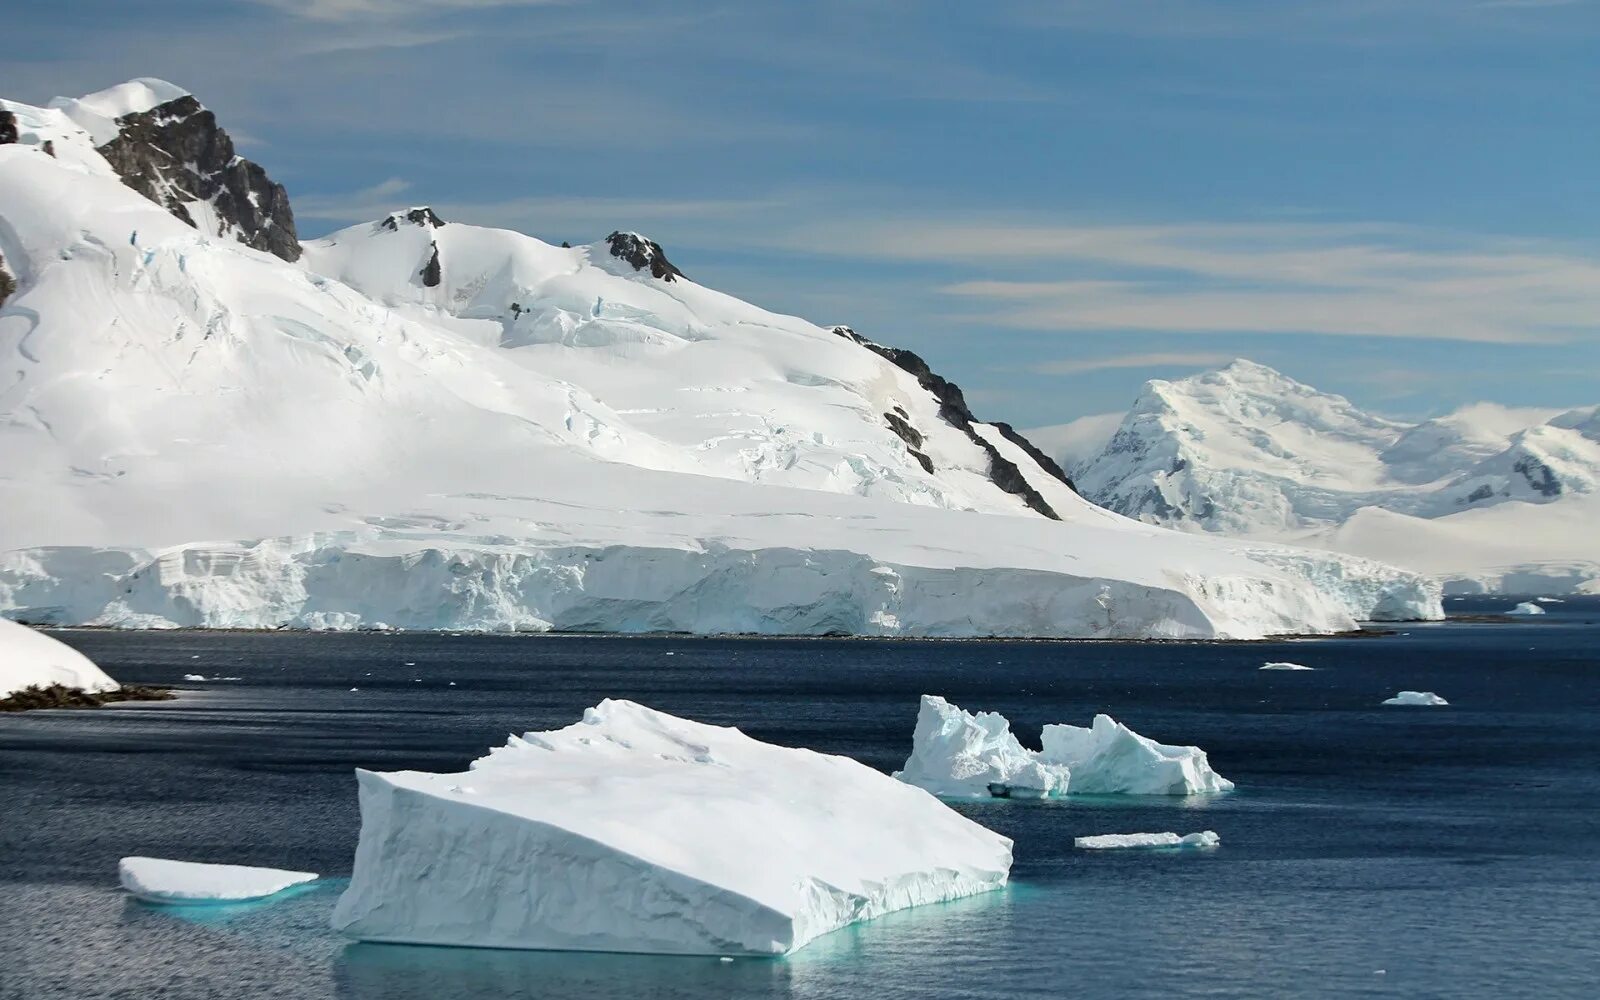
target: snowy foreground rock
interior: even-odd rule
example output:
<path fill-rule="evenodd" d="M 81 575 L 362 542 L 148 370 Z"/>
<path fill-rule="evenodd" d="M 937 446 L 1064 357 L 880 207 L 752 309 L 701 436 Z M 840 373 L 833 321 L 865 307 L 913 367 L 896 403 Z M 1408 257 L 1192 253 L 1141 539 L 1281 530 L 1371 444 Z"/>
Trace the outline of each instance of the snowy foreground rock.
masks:
<path fill-rule="evenodd" d="M 1448 701 L 1435 693 L 1404 690 L 1381 703 L 1386 706 L 1414 706 L 1427 707 L 1448 706 Z"/>
<path fill-rule="evenodd" d="M 1229 791 L 1235 786 L 1210 768 L 1205 752 L 1198 748 L 1164 745 L 1142 736 L 1105 715 L 1096 715 L 1090 728 L 1058 724 L 1043 727 L 1040 752 L 1025 749 L 1010 731 L 1008 720 L 995 713 L 969 714 L 939 696 L 922 696 L 910 758 L 895 777 L 944 797 L 977 797 L 1040 798 L 1076 794 L 1189 795 Z"/>
<path fill-rule="evenodd" d="M 1172 832 L 1099 835 L 1075 838 L 1074 845 L 1080 849 L 1095 850 L 1130 849 L 1193 848 L 1207 848 L 1220 846 L 1220 836 L 1213 831 L 1202 831 L 1182 836 Z"/>
<path fill-rule="evenodd" d="M 622 231 L 579 247 L 446 220 L 424 206 L 400 210 L 304 244 L 295 241 L 284 193 L 256 165 L 220 155 L 231 146 L 210 114 L 180 88 L 148 80 L 44 108 L 0 101 L 17 138 L 0 144 L 0 265 L 16 284 L 0 315 L 0 615 L 63 624 L 151 627 L 375 628 L 870 635 L 1239 638 L 1352 629 L 1359 620 L 1441 617 L 1437 586 L 1380 562 L 1176 533 L 1116 516 L 1079 497 L 1057 465 L 1005 424 L 984 422 L 922 359 L 841 328 L 771 312 L 693 282 L 644 237 Z M 190 163 L 191 140 L 220 158 Z"/>
<path fill-rule="evenodd" d="M 789 953 L 821 934 L 902 908 L 971 895 L 1005 886 L 1011 862 L 1011 841 L 966 819 L 936 799 L 851 759 L 762 743 L 732 729 L 687 721 L 628 701 L 606 700 L 569 728 L 514 737 L 460 774 L 358 772 L 362 825 L 351 884 L 334 910 L 333 927 L 362 940 L 484 947 L 724 955 Z"/>
<path fill-rule="evenodd" d="M 6 698 L 25 688 L 58 685 L 94 693 L 105 693 L 119 690 L 121 686 L 85 656 L 60 641 L 28 627 L 0 618 L 0 698 Z"/>
<path fill-rule="evenodd" d="M 201 863 L 143 857 L 122 858 L 119 867 L 119 878 L 124 889 L 145 901 L 160 903 L 232 903 L 265 898 L 291 887 L 316 880 L 319 876 L 314 873 L 235 865 Z"/>

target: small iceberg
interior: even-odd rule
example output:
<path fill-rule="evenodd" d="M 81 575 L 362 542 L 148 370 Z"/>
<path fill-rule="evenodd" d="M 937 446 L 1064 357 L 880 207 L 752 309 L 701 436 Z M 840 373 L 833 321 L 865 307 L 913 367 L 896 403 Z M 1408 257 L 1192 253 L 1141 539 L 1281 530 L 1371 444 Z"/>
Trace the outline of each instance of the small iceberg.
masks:
<path fill-rule="evenodd" d="M 1518 604 L 1506 614 L 1513 615 L 1542 615 L 1548 613 L 1540 604 L 1531 602 L 1523 602 Z"/>
<path fill-rule="evenodd" d="M 1212 848 L 1220 845 L 1220 836 L 1213 831 L 1203 831 L 1181 836 L 1172 832 L 1099 835 L 1075 838 L 1074 844 L 1077 848 L 1089 850 L 1183 848 Z"/>
<path fill-rule="evenodd" d="M 1284 661 L 1267 662 L 1258 669 L 1262 670 L 1289 671 L 1312 671 L 1314 668 L 1296 663 Z"/>
<path fill-rule="evenodd" d="M 319 876 L 314 873 L 234 865 L 201 863 L 143 857 L 126 857 L 119 863 L 119 879 L 124 889 L 144 901 L 165 904 L 201 904 L 232 903 L 266 898 L 291 887 L 316 880 Z"/>
<path fill-rule="evenodd" d="M 1435 693 L 1404 690 L 1381 703 L 1386 706 L 1445 706 L 1449 704 L 1445 699 Z"/>
<path fill-rule="evenodd" d="M 1562 599 L 1551 597 L 1539 597 L 1534 600 L 1541 604 L 1557 604 L 1564 603 L 1566 602 Z"/>
<path fill-rule="evenodd" d="M 1012 841 L 972 822 L 936 798 L 852 759 L 763 743 L 733 729 L 688 721 L 628 701 L 605 700 L 564 729 L 515 736 L 460 774 L 357 771 L 362 822 L 351 881 L 332 913 L 332 927 L 364 941 L 482 947 L 723 956 L 788 954 L 829 931 L 908 907 L 950 900 L 1004 887 L 1012 862 Z"/>
<path fill-rule="evenodd" d="M 1106 715 L 1096 715 L 1091 726 L 1045 725 L 1041 735 L 1042 751 L 1036 752 L 1022 746 L 1010 730 L 1008 720 L 996 713 L 969 714 L 939 696 L 923 695 L 910 756 L 895 778 L 945 797 L 1049 798 L 1070 794 L 1187 795 L 1229 791 L 1235 786 L 1210 768 L 1205 752 L 1197 747 L 1164 745 L 1142 736 Z"/>

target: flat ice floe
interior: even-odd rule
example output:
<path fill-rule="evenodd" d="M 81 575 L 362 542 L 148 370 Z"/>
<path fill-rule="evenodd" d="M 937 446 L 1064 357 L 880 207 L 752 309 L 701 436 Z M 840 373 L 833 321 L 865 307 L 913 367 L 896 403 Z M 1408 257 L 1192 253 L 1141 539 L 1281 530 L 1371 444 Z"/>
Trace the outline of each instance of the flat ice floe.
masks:
<path fill-rule="evenodd" d="M 1283 661 L 1266 662 L 1259 670 L 1294 671 L 1310 671 L 1316 669 L 1311 667 L 1291 662 Z"/>
<path fill-rule="evenodd" d="M 1042 751 L 1027 750 L 1010 732 L 1008 720 L 996 713 L 969 714 L 939 696 L 923 695 L 910 756 L 896 778 L 946 797 L 978 797 L 1037 798 L 1076 794 L 1187 795 L 1229 791 L 1235 786 L 1210 768 L 1205 752 L 1197 747 L 1164 745 L 1142 736 L 1104 714 L 1095 717 L 1091 726 L 1047 725 L 1042 730 Z"/>
<path fill-rule="evenodd" d="M 1005 886 L 1011 862 L 1011 841 L 970 821 L 936 799 L 851 759 L 762 743 L 734 729 L 687 721 L 629 701 L 606 700 L 565 729 L 516 736 L 460 774 L 358 771 L 362 826 L 351 882 L 333 913 L 333 927 L 362 940 L 485 947 L 716 955 L 789 953 L 828 931 L 903 908 L 971 895 Z"/>
<path fill-rule="evenodd" d="M 235 865 L 201 863 L 143 857 L 126 857 L 119 863 L 119 878 L 124 889 L 145 901 L 170 904 L 189 903 L 232 903 L 265 898 L 291 887 L 316 880 L 319 876 L 314 873 Z"/>
<path fill-rule="evenodd" d="M 1129 849 L 1192 848 L 1207 848 L 1219 846 L 1221 837 L 1213 831 L 1202 831 L 1182 836 L 1174 832 L 1097 835 L 1075 838 L 1074 844 L 1077 848 L 1091 850 Z"/>
<path fill-rule="evenodd" d="M 1404 690 L 1381 703 L 1386 706 L 1445 706 L 1449 704 L 1445 699 L 1435 693 Z"/>
<path fill-rule="evenodd" d="M 117 691 L 121 686 L 84 655 L 46 634 L 0 617 L 0 698 L 6 698 L 23 689 L 56 685 L 97 693 Z"/>

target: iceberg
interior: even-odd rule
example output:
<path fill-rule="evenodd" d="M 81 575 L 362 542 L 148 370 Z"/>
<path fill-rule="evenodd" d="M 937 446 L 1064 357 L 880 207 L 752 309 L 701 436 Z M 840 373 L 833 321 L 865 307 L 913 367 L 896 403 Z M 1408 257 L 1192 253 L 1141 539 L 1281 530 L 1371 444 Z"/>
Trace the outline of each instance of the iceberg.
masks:
<path fill-rule="evenodd" d="M 1025 749 L 1010 731 L 1007 719 L 995 713 L 969 714 L 939 696 L 923 695 L 911 755 L 896 778 L 946 797 L 1040 798 L 1076 794 L 1189 795 L 1230 791 L 1235 785 L 1212 770 L 1204 751 L 1196 747 L 1164 745 L 1142 736 L 1106 715 L 1097 715 L 1090 726 L 1046 725 L 1042 732 L 1042 752 Z"/>
<path fill-rule="evenodd" d="M 999 889 L 1008 882 L 1012 841 L 961 816 L 938 799 L 846 757 L 762 743 L 734 729 L 684 720 L 629 701 L 605 700 L 568 728 L 515 736 L 460 774 L 358 771 L 362 825 L 351 881 L 331 916 L 334 929 L 366 941 L 487 947 L 724 956 L 785 954 L 834 929 L 900 909 Z"/>
<path fill-rule="evenodd" d="M 1542 615 L 1547 613 L 1545 609 L 1537 603 L 1527 602 L 1519 603 L 1506 614 L 1513 615 Z"/>
<path fill-rule="evenodd" d="M 1424 692 L 1404 690 L 1397 693 L 1397 695 L 1382 702 L 1386 706 L 1445 706 L 1449 704 L 1445 699 L 1432 692 Z"/>
<path fill-rule="evenodd" d="M 319 876 L 314 873 L 235 865 L 202 863 L 144 857 L 125 857 L 119 863 L 119 879 L 124 889 L 144 901 L 166 904 L 186 904 L 231 903 L 266 898 L 291 887 L 316 880 Z"/>
<path fill-rule="evenodd" d="M 1311 667 L 1291 662 L 1283 661 L 1266 662 L 1259 670 L 1296 671 L 1310 671 L 1316 669 Z"/>
<path fill-rule="evenodd" d="M 0 617 L 0 700 L 31 687 L 47 688 L 56 685 L 92 693 L 107 693 L 120 690 L 120 685 L 85 656 L 63 643 L 43 633 Z"/>
<path fill-rule="evenodd" d="M 1220 836 L 1213 831 L 1203 831 L 1182 836 L 1172 832 L 1099 835 L 1075 838 L 1074 844 L 1077 848 L 1091 850 L 1173 848 L 1212 848 L 1220 845 Z"/>

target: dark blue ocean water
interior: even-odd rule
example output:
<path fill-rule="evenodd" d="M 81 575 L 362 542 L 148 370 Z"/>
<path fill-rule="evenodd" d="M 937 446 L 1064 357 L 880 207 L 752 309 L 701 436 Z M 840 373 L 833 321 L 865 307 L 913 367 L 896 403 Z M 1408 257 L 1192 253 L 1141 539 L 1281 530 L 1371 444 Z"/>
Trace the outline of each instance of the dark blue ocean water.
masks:
<path fill-rule="evenodd" d="M 0 717 L 0 998 L 105 997 L 575 998 L 1157 996 L 1597 996 L 1600 978 L 1600 601 L 1577 599 L 1528 622 L 1404 626 L 1387 637 L 1235 645 L 975 642 L 705 640 L 206 633 L 57 632 L 126 682 L 178 683 L 185 672 L 243 678 L 195 686 L 177 702 Z M 352 767 L 458 769 L 509 733 L 567 725 L 601 697 L 618 695 L 711 723 L 736 724 L 760 739 L 852 755 L 887 771 L 904 761 L 921 693 L 1007 714 L 1027 742 L 1046 721 L 1082 722 L 1104 710 L 1151 737 L 1201 745 L 1240 791 L 1206 801 L 987 802 L 959 808 L 1016 840 L 1014 885 L 1004 893 L 901 913 L 826 937 L 787 960 L 716 960 L 500 952 L 349 944 L 324 926 L 350 863 L 358 826 Z M 183 910 L 130 902 L 115 886 L 116 859 L 129 853 L 301 868 L 336 877 L 331 883 L 269 906 Z M 1093 833 L 1216 829 L 1224 846 L 1208 853 L 1077 852 L 1072 838 Z M 1377 707 L 1401 687 L 1437 691 L 1452 702 L 1443 710 Z M 1502 611 L 1514 600 L 1452 601 L 1451 610 Z M 1316 672 L 1259 672 L 1275 658 L 1317 666 Z"/>

